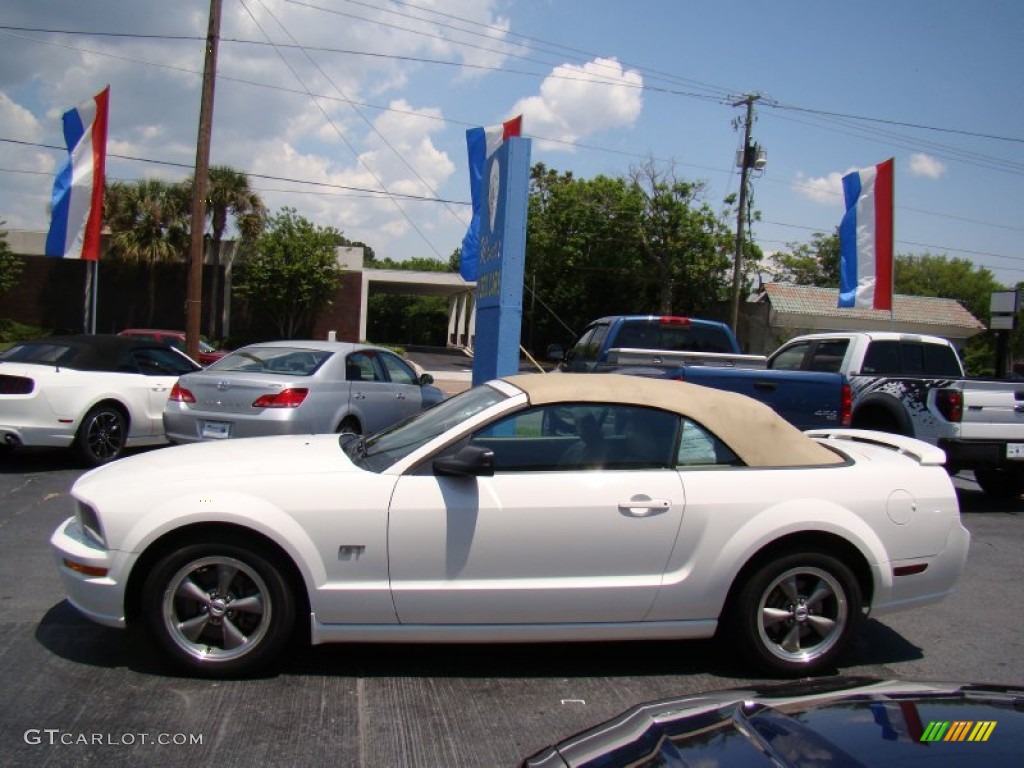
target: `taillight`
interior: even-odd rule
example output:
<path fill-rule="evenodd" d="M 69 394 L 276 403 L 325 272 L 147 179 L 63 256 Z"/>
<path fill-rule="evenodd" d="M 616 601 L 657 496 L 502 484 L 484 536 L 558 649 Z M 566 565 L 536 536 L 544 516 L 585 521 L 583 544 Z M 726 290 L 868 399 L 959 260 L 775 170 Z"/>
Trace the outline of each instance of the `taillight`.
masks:
<path fill-rule="evenodd" d="M 310 391 L 306 388 L 289 388 L 277 393 L 262 395 L 252 403 L 252 407 L 259 408 L 294 408 L 300 406 Z"/>
<path fill-rule="evenodd" d="M 181 387 L 179 383 L 175 383 L 170 393 L 169 398 L 169 402 L 175 402 L 190 403 L 194 404 L 196 400 L 192 392 L 185 388 Z"/>
<path fill-rule="evenodd" d="M 852 391 L 850 385 L 846 383 L 842 384 L 841 402 L 840 425 L 843 427 L 850 427 L 852 424 Z"/>
<path fill-rule="evenodd" d="M 669 316 L 659 316 L 659 323 L 663 325 L 676 325 L 687 326 L 691 325 L 691 321 L 689 317 Z"/>
<path fill-rule="evenodd" d="M 24 395 L 31 394 L 34 390 L 34 380 L 26 377 L 10 375 L 2 375 L 0 378 L 0 394 L 11 395 Z"/>
<path fill-rule="evenodd" d="M 959 390 L 953 389 L 940 389 L 936 391 L 936 406 L 940 413 L 947 421 L 954 422 L 961 422 L 963 415 L 963 401 L 962 394 Z"/>

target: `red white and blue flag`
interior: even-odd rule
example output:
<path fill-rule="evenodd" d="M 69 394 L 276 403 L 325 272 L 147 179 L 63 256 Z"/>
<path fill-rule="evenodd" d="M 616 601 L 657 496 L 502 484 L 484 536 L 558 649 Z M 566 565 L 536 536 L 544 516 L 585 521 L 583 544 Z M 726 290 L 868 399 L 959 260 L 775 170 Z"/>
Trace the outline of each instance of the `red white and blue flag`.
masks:
<path fill-rule="evenodd" d="M 839 307 L 873 308 L 879 310 L 892 310 L 894 220 L 894 159 L 890 159 L 871 168 L 854 172 L 842 177 L 846 211 L 839 228 L 840 248 L 840 270 Z"/>
<path fill-rule="evenodd" d="M 487 161 L 508 138 L 521 136 L 521 115 L 495 126 L 474 128 L 466 130 L 472 205 L 472 219 L 462 244 L 460 264 L 460 274 L 466 281 L 476 281 L 479 276 L 479 231 L 484 203 L 483 177 L 487 166 Z"/>
<path fill-rule="evenodd" d="M 56 175 L 51 203 L 52 215 L 45 247 L 45 255 L 94 261 L 99 259 L 107 134 L 109 86 L 92 98 L 63 114 L 63 130 L 69 157 Z"/>

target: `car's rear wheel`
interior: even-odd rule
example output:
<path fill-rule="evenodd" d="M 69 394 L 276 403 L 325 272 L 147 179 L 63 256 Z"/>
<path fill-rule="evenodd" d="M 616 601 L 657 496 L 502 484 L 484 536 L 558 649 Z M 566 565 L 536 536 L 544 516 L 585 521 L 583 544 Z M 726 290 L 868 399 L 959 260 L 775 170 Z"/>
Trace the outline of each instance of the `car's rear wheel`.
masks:
<path fill-rule="evenodd" d="M 974 469 L 975 478 L 982 490 L 988 495 L 994 498 L 1005 500 L 1017 497 L 1024 493 L 1024 472 L 1012 469 L 994 468 L 990 469 Z"/>
<path fill-rule="evenodd" d="M 356 435 L 361 435 L 361 428 L 358 420 L 352 417 L 347 417 L 341 422 L 336 431 L 339 434 L 343 435 L 347 434 Z"/>
<path fill-rule="evenodd" d="M 76 435 L 75 446 L 78 453 L 90 466 L 98 466 L 115 460 L 123 454 L 127 435 L 127 420 L 121 411 L 111 405 L 99 405 L 90 410 L 83 419 Z"/>
<path fill-rule="evenodd" d="M 857 579 L 845 564 L 830 555 L 811 553 L 799 553 L 783 556 L 762 565 L 744 585 L 735 601 L 731 624 L 735 641 L 760 669 L 774 674 L 807 675 L 832 665 L 849 643 L 858 626 L 862 610 L 862 598 Z"/>
<path fill-rule="evenodd" d="M 153 569 L 144 586 L 143 608 L 150 630 L 177 665 L 190 672 L 212 677 L 224 677 L 250 674 L 263 668 L 277 657 L 289 639 L 295 624 L 295 601 L 282 570 L 273 555 L 254 543 L 238 546 L 225 542 L 211 542 L 184 546 L 165 555 Z"/>

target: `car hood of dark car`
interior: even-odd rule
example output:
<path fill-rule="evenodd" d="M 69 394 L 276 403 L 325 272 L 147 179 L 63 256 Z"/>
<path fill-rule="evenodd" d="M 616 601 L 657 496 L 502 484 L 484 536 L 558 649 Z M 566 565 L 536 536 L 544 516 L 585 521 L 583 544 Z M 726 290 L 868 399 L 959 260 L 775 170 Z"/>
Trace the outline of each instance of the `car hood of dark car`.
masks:
<path fill-rule="evenodd" d="M 841 677 L 749 689 L 729 690 L 643 704 L 535 754 L 521 764 L 527 768 L 641 766 L 895 766 L 961 766 L 986 761 L 993 765 L 1024 764 L 1024 687 L 951 683 L 920 683 Z"/>

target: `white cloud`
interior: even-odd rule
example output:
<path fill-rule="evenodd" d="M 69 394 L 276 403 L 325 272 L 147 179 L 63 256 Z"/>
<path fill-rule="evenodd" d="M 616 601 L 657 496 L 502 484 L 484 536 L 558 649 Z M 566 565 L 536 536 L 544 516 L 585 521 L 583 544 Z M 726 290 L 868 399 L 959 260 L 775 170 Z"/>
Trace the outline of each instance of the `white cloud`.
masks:
<path fill-rule="evenodd" d="M 799 171 L 792 183 L 792 188 L 799 196 L 822 205 L 832 205 L 841 207 L 843 203 L 842 177 L 854 169 L 841 172 L 832 172 L 822 177 L 809 177 Z"/>
<path fill-rule="evenodd" d="M 642 92 L 643 78 L 636 70 L 625 70 L 615 58 L 598 58 L 581 66 L 566 64 L 556 67 L 542 83 L 539 95 L 523 98 L 516 104 L 511 113 L 524 115 L 524 131 L 537 138 L 538 148 L 550 150 L 560 149 L 572 151 L 570 144 L 607 129 L 632 126 L 639 117 L 643 106 Z"/>
<path fill-rule="evenodd" d="M 909 167 L 910 172 L 913 176 L 924 177 L 931 179 L 937 179 L 944 175 L 947 169 L 946 165 L 937 159 L 926 154 L 922 153 L 916 153 L 910 156 Z"/>
<path fill-rule="evenodd" d="M 38 136 L 40 129 L 39 122 L 30 111 L 13 101 L 7 94 L 0 92 L 0 135 L 9 138 L 24 140 L 31 140 Z"/>

